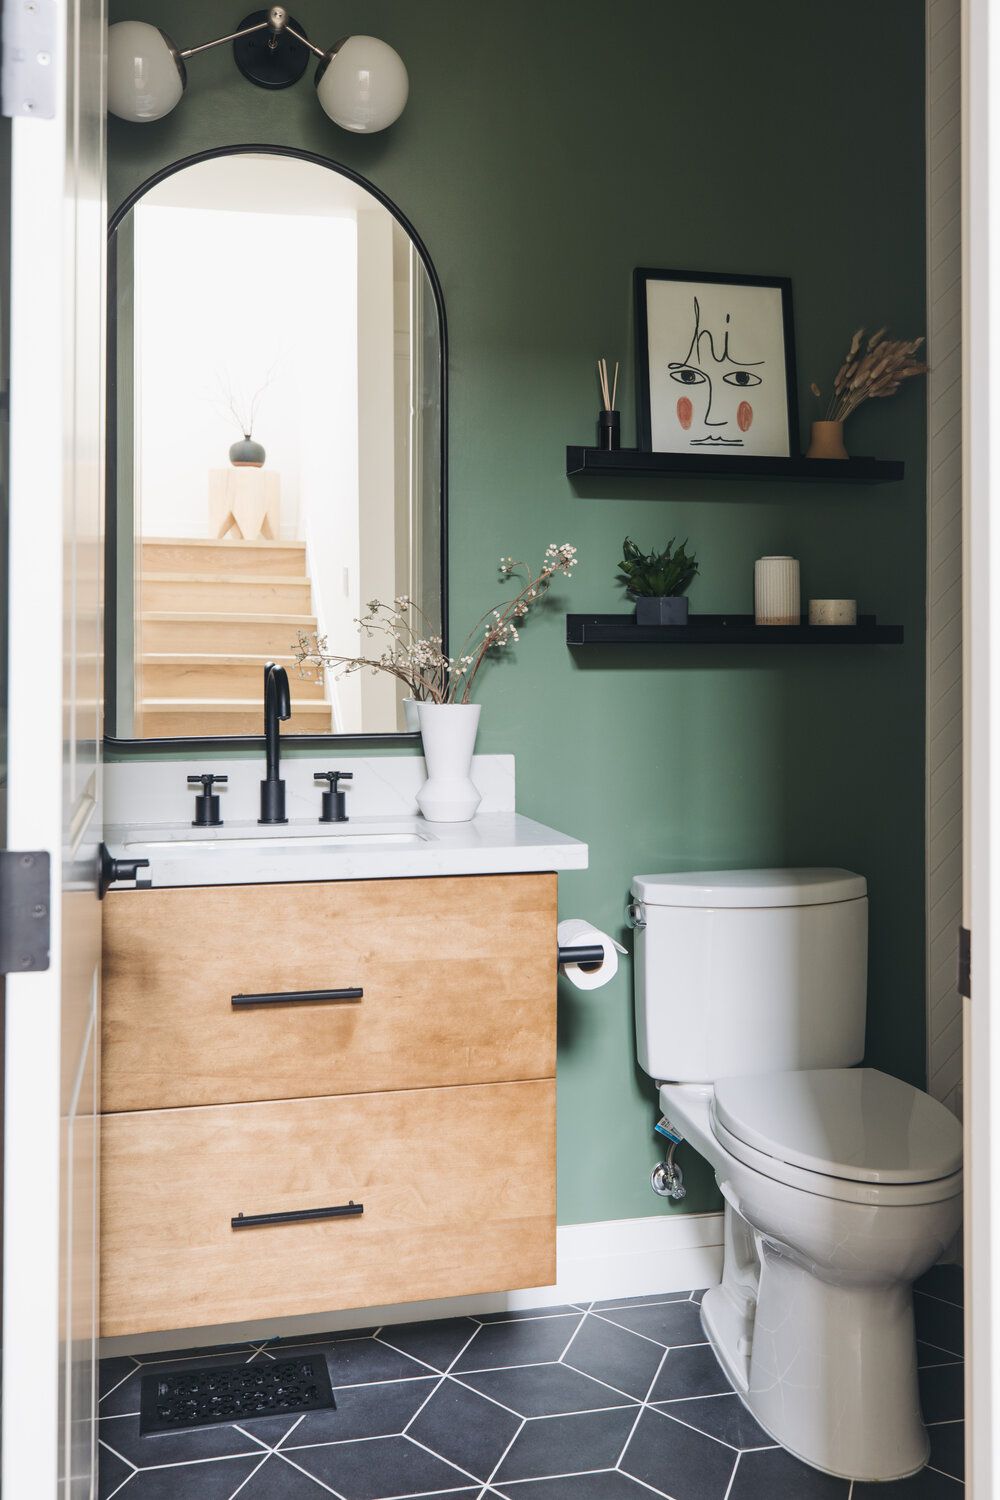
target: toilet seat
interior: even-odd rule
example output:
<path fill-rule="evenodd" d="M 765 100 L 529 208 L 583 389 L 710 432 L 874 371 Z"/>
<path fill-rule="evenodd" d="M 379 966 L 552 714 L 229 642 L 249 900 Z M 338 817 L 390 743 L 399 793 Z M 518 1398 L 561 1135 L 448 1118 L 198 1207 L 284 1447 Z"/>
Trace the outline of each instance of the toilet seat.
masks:
<path fill-rule="evenodd" d="M 741 1161 L 768 1176 L 823 1196 L 871 1204 L 928 1203 L 949 1197 L 961 1190 L 962 1126 L 945 1107 L 912 1086 L 873 1069 L 829 1069 L 718 1079 L 711 1107 L 712 1131 L 721 1144 Z"/>

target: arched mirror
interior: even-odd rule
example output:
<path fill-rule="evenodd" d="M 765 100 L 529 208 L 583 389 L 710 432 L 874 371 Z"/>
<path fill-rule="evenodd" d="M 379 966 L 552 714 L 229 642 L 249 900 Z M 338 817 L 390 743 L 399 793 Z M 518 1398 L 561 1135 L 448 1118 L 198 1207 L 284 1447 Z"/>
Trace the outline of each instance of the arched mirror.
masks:
<path fill-rule="evenodd" d="M 436 634 L 445 617 L 446 362 L 444 312 L 437 278 L 415 231 L 371 185 L 313 155 L 258 147 L 210 153 L 176 164 L 143 185 L 112 219 L 109 258 L 107 734 L 120 743 L 261 735 L 263 665 L 272 660 L 287 666 L 293 713 L 281 729 L 286 736 L 383 736 L 407 731 L 402 688 L 385 673 L 336 674 L 298 665 L 304 643 L 324 642 L 329 653 L 349 658 L 365 649 L 358 621 L 370 601 L 408 595 Z"/>

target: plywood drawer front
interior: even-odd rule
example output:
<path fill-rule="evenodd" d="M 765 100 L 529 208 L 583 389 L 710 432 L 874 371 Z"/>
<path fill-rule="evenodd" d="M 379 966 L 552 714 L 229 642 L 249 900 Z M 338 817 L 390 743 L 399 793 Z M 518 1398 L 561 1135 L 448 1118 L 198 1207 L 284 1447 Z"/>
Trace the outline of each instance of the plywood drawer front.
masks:
<path fill-rule="evenodd" d="M 546 1077 L 555 1072 L 556 875 L 526 875 L 152 890 L 110 893 L 105 904 L 102 1109 L 109 1112 Z M 362 987 L 363 1000 L 233 1009 L 232 995 L 343 989 Z"/>
<path fill-rule="evenodd" d="M 555 1280 L 555 1086 L 552 1080 L 105 1116 L 103 1123 L 101 1233 L 102 1333 L 115 1335 L 549 1284 Z M 230 1217 L 328 1207 L 352 1200 L 365 1206 L 362 1216 L 233 1231 Z"/>

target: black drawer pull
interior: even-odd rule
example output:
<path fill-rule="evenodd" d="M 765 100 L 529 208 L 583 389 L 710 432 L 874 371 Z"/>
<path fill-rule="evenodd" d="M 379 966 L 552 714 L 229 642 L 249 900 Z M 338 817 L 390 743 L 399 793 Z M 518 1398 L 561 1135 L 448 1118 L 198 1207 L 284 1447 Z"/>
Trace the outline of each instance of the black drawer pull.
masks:
<path fill-rule="evenodd" d="M 351 1200 L 348 1204 L 305 1210 L 245 1216 L 242 1213 L 231 1219 L 232 1230 L 346 1217 L 362 1216 L 365 1207 Z"/>
<path fill-rule="evenodd" d="M 250 994 L 236 994 L 231 997 L 232 1007 L 237 1008 L 320 1003 L 357 1002 L 363 998 L 363 987 L 349 987 L 340 989 Z"/>

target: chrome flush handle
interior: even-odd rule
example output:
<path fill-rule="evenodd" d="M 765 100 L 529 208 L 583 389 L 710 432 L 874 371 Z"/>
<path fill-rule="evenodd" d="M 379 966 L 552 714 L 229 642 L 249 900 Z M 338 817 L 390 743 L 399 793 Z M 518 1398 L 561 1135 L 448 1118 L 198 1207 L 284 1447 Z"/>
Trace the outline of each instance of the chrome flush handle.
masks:
<path fill-rule="evenodd" d="M 626 905 L 626 922 L 630 929 L 641 930 L 647 926 L 643 904 L 639 901 L 634 899 Z"/>

